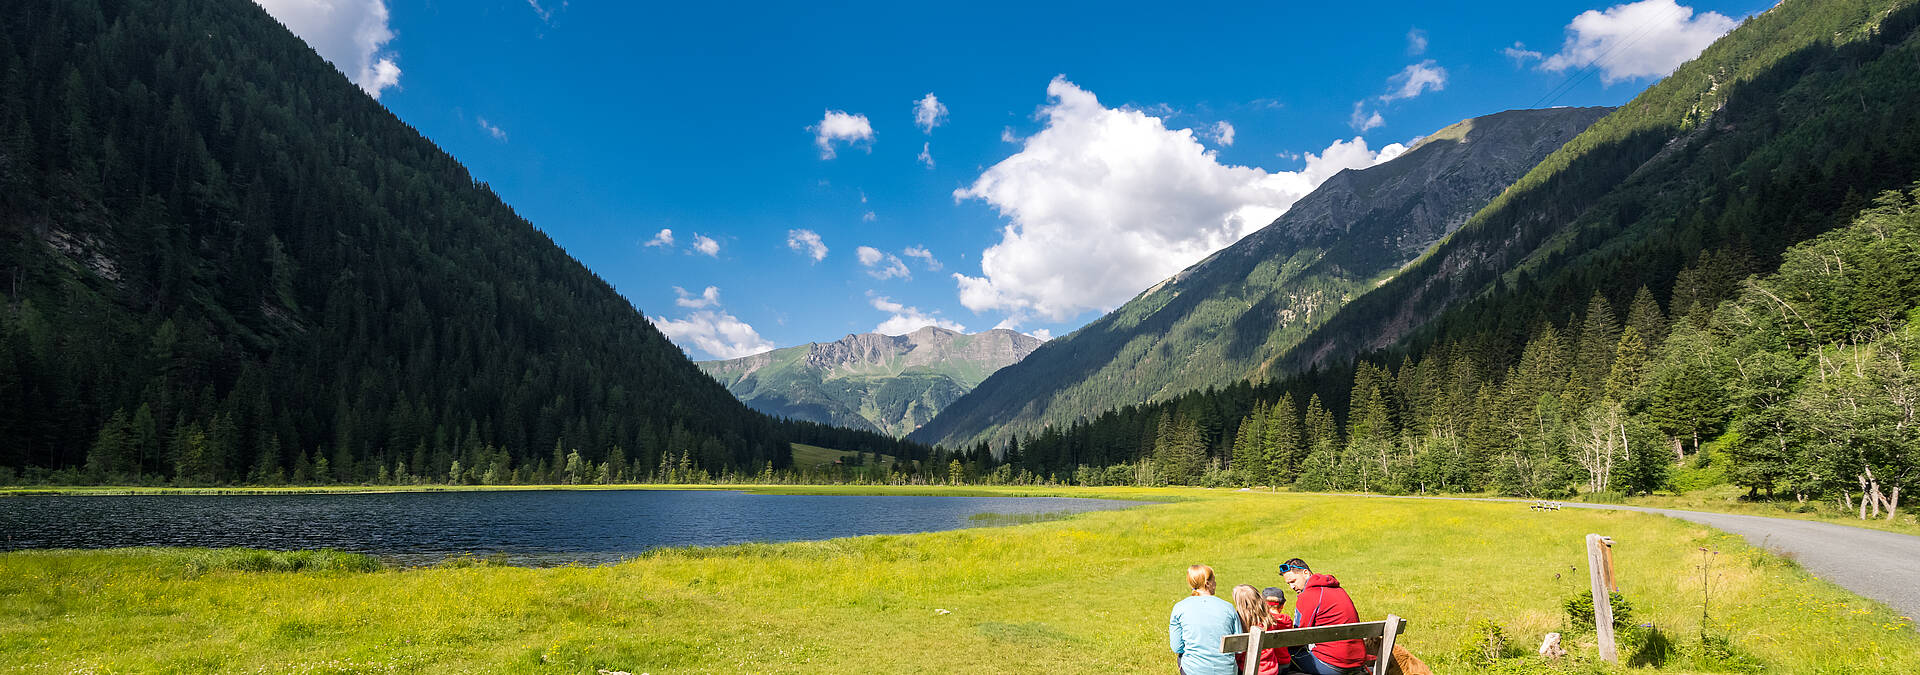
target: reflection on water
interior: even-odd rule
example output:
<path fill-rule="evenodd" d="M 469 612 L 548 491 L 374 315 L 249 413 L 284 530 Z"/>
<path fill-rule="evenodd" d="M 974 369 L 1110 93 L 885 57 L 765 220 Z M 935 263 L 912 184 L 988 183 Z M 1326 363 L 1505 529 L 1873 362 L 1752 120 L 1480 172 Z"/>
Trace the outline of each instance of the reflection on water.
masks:
<path fill-rule="evenodd" d="M 460 554 L 503 554 L 509 562 L 534 565 L 611 562 L 652 548 L 821 539 L 860 535 L 935 531 L 980 525 L 969 517 L 983 513 L 1017 515 L 1124 508 L 1136 504 L 1112 500 L 1012 497 L 855 496 L 767 495 L 717 491 L 510 491 L 272 495 L 34 496 L 0 499 L 0 550 L 142 546 L 245 547 L 286 550 L 328 548 L 375 554 L 403 564 L 424 564 Z"/>

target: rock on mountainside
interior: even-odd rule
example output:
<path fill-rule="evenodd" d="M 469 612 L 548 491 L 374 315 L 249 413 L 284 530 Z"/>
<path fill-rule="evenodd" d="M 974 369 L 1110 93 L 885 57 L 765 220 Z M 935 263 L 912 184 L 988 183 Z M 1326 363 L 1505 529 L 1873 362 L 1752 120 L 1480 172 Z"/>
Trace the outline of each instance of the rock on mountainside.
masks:
<path fill-rule="evenodd" d="M 776 415 L 855 428 L 868 428 L 901 437 L 914 430 L 997 371 L 1024 359 L 1042 344 L 1042 340 L 1010 330 L 997 329 L 969 335 L 929 325 L 906 335 L 856 334 L 831 343 L 811 343 L 729 360 L 700 362 L 700 367 L 718 380 L 751 408 Z"/>
<path fill-rule="evenodd" d="M 1274 361 L 1349 300 L 1382 283 L 1456 229 L 1515 180 L 1611 109 L 1596 107 L 1509 111 L 1461 121 L 1427 136 L 1401 156 L 1376 167 L 1339 172 L 1269 225 L 1146 291 L 1118 309 L 1037 351 L 1033 357 L 998 373 L 915 434 L 913 439 L 955 446 L 983 438 L 1032 433 L 1048 424 L 1060 425 L 1116 407 L 1161 399 L 1186 391 L 1279 374 L 1268 372 Z"/>

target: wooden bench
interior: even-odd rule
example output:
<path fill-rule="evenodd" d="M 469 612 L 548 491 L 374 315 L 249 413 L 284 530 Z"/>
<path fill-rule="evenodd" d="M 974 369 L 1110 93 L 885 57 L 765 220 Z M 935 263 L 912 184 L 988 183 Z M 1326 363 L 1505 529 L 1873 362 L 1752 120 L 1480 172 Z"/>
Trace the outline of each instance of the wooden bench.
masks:
<path fill-rule="evenodd" d="M 1245 660 L 1243 672 L 1247 675 L 1258 675 L 1258 655 L 1262 649 L 1282 648 L 1353 639 L 1368 641 L 1368 652 L 1378 654 L 1373 671 L 1374 675 L 1384 675 L 1388 672 L 1396 637 L 1406 629 L 1406 619 L 1391 614 L 1384 620 L 1272 631 L 1255 630 L 1248 633 L 1223 636 L 1220 652 L 1228 654 L 1246 653 L 1252 655 Z M 1377 648 L 1372 644 L 1378 642 Z"/>

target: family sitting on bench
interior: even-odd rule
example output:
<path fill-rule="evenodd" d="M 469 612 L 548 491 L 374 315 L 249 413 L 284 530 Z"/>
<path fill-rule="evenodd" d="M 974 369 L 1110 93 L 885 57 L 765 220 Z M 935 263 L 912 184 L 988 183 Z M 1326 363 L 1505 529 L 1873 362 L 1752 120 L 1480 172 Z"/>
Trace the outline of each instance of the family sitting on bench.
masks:
<path fill-rule="evenodd" d="M 1223 638 L 1255 629 L 1266 631 L 1358 623 L 1358 613 L 1350 597 L 1334 576 L 1313 573 L 1306 563 L 1296 557 L 1280 565 L 1280 575 L 1295 593 L 1295 611 L 1290 615 L 1285 612 L 1286 596 L 1284 590 L 1273 586 L 1257 592 L 1251 584 L 1234 587 L 1232 603 L 1215 596 L 1216 584 L 1213 568 L 1198 564 L 1187 568 L 1191 595 L 1174 605 L 1169 622 L 1170 643 L 1183 675 L 1233 675 L 1244 670 L 1244 658 L 1258 658 L 1257 671 L 1260 675 L 1295 673 L 1310 675 L 1357 675 L 1365 672 L 1366 650 L 1361 639 L 1340 640 L 1289 649 L 1280 647 L 1260 649 L 1257 657 L 1247 654 L 1230 655 L 1222 652 Z"/>

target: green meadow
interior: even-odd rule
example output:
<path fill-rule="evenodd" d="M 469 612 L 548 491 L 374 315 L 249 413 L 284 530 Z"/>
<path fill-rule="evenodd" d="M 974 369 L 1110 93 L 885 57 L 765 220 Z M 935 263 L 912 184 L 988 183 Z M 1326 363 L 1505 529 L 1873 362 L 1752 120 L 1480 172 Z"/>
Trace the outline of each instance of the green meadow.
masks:
<path fill-rule="evenodd" d="M 1279 585 L 1275 564 L 1296 555 L 1343 580 L 1367 620 L 1394 613 L 1412 620 L 1403 642 L 1441 673 L 1616 672 L 1594 663 L 1591 631 L 1572 630 L 1563 602 L 1585 589 L 1583 536 L 1591 531 L 1615 537 L 1621 591 L 1632 606 L 1633 637 L 1622 651 L 1659 672 L 1900 673 L 1920 667 L 1920 639 L 1909 619 L 1811 576 L 1792 563 L 1700 526 L 1646 514 L 1573 510 L 1535 513 L 1522 504 L 1431 501 L 1191 489 L 857 488 L 784 490 L 823 493 L 1065 495 L 1154 501 L 1136 508 L 949 532 L 658 551 L 615 565 L 536 569 L 493 566 L 471 558 L 428 568 L 395 569 L 352 554 L 163 549 L 16 552 L 0 555 L 0 672 L 634 672 L 1167 672 L 1166 611 L 1185 594 L 1184 567 L 1197 562 L 1215 566 L 1223 584 Z M 1572 657 L 1553 664 L 1529 655 L 1548 631 L 1568 631 Z"/>

